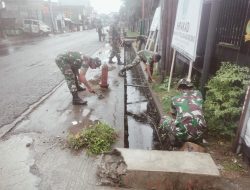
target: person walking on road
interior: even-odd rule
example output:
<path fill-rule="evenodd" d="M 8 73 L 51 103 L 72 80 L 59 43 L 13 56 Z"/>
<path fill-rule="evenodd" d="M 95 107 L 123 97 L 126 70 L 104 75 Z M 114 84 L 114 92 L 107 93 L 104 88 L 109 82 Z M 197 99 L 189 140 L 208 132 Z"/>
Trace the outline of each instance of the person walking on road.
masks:
<path fill-rule="evenodd" d="M 100 43 L 102 41 L 103 33 L 103 27 L 101 21 L 99 24 L 98 22 L 97 30 Z"/>
<path fill-rule="evenodd" d="M 116 26 L 113 25 L 111 28 L 111 44 L 112 48 L 111 53 L 109 60 L 110 65 L 111 64 L 115 63 L 111 60 L 115 57 L 117 58 L 118 64 L 119 65 L 123 65 L 123 63 L 121 61 L 120 51 L 120 47 L 122 42 L 119 30 Z"/>
<path fill-rule="evenodd" d="M 79 52 L 78 52 L 71 51 L 66 53 L 58 55 L 55 61 L 57 65 L 61 71 L 64 76 L 67 83 L 69 89 L 73 97 L 72 104 L 75 105 L 86 105 L 87 101 L 82 100 L 78 95 L 78 91 L 83 91 L 84 89 L 80 86 L 78 82 L 83 83 L 87 88 L 90 93 L 95 93 L 95 92 L 91 87 L 85 77 L 87 71 L 90 66 L 91 69 L 95 69 L 101 65 L 101 60 L 98 58 L 92 58 L 88 56 L 83 55 Z"/>

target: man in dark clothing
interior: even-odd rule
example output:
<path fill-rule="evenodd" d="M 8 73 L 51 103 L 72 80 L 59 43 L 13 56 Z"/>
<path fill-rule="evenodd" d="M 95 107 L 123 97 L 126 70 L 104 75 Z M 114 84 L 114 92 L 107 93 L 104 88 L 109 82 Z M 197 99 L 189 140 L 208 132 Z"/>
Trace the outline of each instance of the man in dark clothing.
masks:
<path fill-rule="evenodd" d="M 102 25 L 100 22 L 97 27 L 98 37 L 99 35 L 99 41 L 102 41 L 103 29 Z"/>

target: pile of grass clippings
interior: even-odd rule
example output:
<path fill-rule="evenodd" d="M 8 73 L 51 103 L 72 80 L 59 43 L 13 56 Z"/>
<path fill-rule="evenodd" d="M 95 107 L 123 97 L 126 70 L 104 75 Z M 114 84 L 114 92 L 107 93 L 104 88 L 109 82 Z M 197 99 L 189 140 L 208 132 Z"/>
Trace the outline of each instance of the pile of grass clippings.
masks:
<path fill-rule="evenodd" d="M 110 151 L 112 147 L 112 145 L 115 141 L 117 137 L 117 135 L 114 129 L 107 124 L 102 122 L 98 122 L 98 123 L 83 130 L 75 135 L 69 135 L 68 140 L 69 146 L 74 149 L 78 150 L 81 148 L 86 148 L 88 153 L 91 154 L 100 154 L 104 152 Z"/>

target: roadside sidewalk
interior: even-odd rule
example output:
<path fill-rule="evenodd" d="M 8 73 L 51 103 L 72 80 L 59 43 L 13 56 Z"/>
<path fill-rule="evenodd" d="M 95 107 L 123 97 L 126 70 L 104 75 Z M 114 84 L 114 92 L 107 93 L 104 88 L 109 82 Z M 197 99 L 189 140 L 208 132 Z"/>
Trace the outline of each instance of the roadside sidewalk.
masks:
<path fill-rule="evenodd" d="M 99 88 L 101 69 L 88 71 L 87 76 L 97 93 L 103 95 L 102 100 L 96 95 L 85 92 L 80 94 L 88 101 L 88 106 L 72 106 L 71 102 L 72 98 L 65 82 L 47 99 L 40 105 L 10 132 L 3 137 L 0 141 L 1 162 L 0 163 L 0 189 L 17 190 L 30 190 L 39 189 L 43 190 L 54 189 L 76 190 L 81 189 L 91 190 L 98 189 L 111 189 L 113 188 L 96 186 L 95 174 L 99 156 L 95 157 L 89 157 L 84 150 L 79 152 L 71 151 L 67 146 L 66 142 L 69 132 L 77 132 L 93 121 L 98 120 L 106 122 L 117 130 L 119 137 L 115 147 L 123 147 L 124 141 L 124 89 L 123 78 L 119 78 L 117 74 L 121 66 L 113 65 L 109 65 L 109 89 L 105 91 L 100 91 Z M 105 46 L 95 54 L 104 61 L 108 59 L 109 51 L 110 46 Z"/>

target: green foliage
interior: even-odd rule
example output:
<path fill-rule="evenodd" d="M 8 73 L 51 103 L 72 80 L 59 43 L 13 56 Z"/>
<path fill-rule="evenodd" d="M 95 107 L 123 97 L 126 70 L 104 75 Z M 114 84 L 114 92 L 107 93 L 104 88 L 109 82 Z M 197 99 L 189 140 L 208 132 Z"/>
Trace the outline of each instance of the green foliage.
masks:
<path fill-rule="evenodd" d="M 241 67 L 237 65 L 229 63 L 223 63 L 221 67 L 217 72 L 215 76 L 208 82 L 207 89 L 208 87 L 206 98 L 205 105 L 204 103 L 205 116 L 208 124 L 209 130 L 212 134 L 228 137 L 232 137 L 234 133 L 233 133 L 236 127 L 236 123 L 239 119 L 246 89 L 249 82 L 249 68 L 245 67 Z"/>
<path fill-rule="evenodd" d="M 223 165 L 225 171 L 234 172 L 244 172 L 244 167 L 243 169 L 242 165 L 237 162 L 228 161 L 224 161 L 222 164 L 222 167 Z"/>
<path fill-rule="evenodd" d="M 99 154 L 108 151 L 110 151 L 113 143 L 115 142 L 116 138 L 116 134 L 113 128 L 111 128 L 108 124 L 100 122 L 95 125 L 83 130 L 82 131 L 75 135 L 70 135 L 68 139 L 68 144 L 69 142 L 70 147 L 77 150 L 83 147 L 87 147 L 87 152 L 91 154 Z"/>
<path fill-rule="evenodd" d="M 137 32 L 127 31 L 127 37 L 134 38 L 138 36 L 140 34 Z"/>
<path fill-rule="evenodd" d="M 172 97 L 173 97 L 179 94 L 179 92 L 176 87 L 176 85 L 179 80 L 180 79 L 173 79 L 172 84 L 173 82 L 173 84 L 169 92 L 168 91 L 168 82 L 169 82 L 168 78 L 166 79 L 165 79 L 163 83 L 160 84 L 154 83 L 152 89 L 157 93 L 160 98 L 161 103 L 162 103 L 164 113 L 165 112 L 169 112 L 171 108 L 171 101 Z"/>

